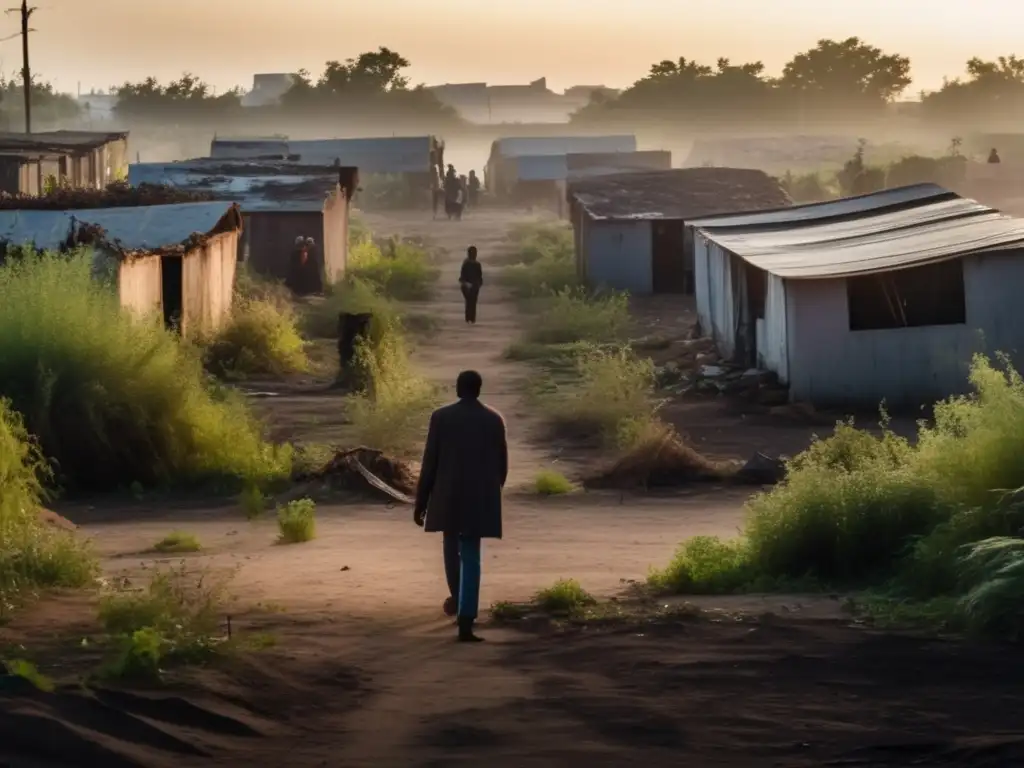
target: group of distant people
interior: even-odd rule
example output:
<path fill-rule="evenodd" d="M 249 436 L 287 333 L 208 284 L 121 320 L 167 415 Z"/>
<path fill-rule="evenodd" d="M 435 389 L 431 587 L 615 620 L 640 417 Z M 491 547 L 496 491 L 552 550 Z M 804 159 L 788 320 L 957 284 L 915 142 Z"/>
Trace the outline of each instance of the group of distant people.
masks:
<path fill-rule="evenodd" d="M 461 220 L 464 211 L 468 208 L 475 208 L 478 204 L 482 185 L 475 171 L 471 170 L 468 175 L 458 175 L 454 166 L 449 164 L 443 179 L 435 180 L 433 192 L 433 212 L 435 219 L 443 202 L 445 214 L 449 220 Z"/>

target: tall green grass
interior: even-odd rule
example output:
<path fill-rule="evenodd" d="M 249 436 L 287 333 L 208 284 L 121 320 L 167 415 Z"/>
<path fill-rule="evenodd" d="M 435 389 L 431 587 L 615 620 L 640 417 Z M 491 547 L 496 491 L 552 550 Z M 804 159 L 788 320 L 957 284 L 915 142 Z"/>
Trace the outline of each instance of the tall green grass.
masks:
<path fill-rule="evenodd" d="M 309 304 L 305 309 L 302 326 L 308 335 L 315 338 L 337 338 L 339 317 L 339 313 L 372 314 L 374 321 L 371 326 L 371 335 L 378 340 L 382 337 L 384 330 L 399 321 L 399 314 L 394 302 L 381 295 L 374 285 L 364 280 L 349 275 L 329 288 L 323 300 Z"/>
<path fill-rule="evenodd" d="M 40 521 L 39 510 L 43 494 L 41 481 L 46 478 L 48 469 L 35 443 L 25 429 L 22 417 L 12 409 L 9 401 L 0 399 L 0 620 L 23 599 L 34 591 L 52 587 L 76 587 L 85 585 L 97 574 L 98 566 L 88 547 L 70 533 L 47 525 Z"/>
<path fill-rule="evenodd" d="M 613 343 L 622 339 L 629 323 L 628 296 L 618 293 L 600 297 L 590 297 L 581 289 L 566 289 L 553 294 L 541 304 L 542 309 L 529 320 L 525 335 L 525 342 L 536 344 L 567 344 L 575 342 Z"/>
<path fill-rule="evenodd" d="M 357 441 L 362 445 L 398 455 L 412 455 L 420 447 L 429 414 L 440 402 L 440 393 L 436 385 L 416 372 L 411 363 L 399 325 L 385 327 L 379 342 L 371 340 L 357 344 L 356 363 L 361 371 L 359 379 L 365 382 L 365 389 L 348 397 L 348 412 Z"/>
<path fill-rule="evenodd" d="M 968 625 L 1008 632 L 995 607 L 1009 595 L 1024 590 L 1024 566 L 1013 565 L 1024 550 L 1024 491 L 1007 492 L 1024 484 L 1024 379 L 1004 362 L 997 364 L 978 356 L 971 367 L 972 395 L 948 399 L 936 407 L 934 424 L 922 424 L 915 444 L 884 429 L 880 437 L 841 423 L 830 438 L 818 441 L 791 462 L 784 482 L 750 500 L 741 536 L 736 542 L 684 543 L 669 569 L 652 573 L 653 584 L 678 591 L 718 591 L 797 581 L 881 588 L 904 599 L 927 600 L 951 596 Z M 1024 627 L 1019 611 L 1007 620 L 1019 633 Z"/>
<path fill-rule="evenodd" d="M 113 285 L 93 278 L 91 260 L 86 253 L 69 257 L 47 254 L 7 262 L 0 270 L 0 389 L 24 417 L 27 430 L 38 438 L 43 454 L 54 463 L 58 480 L 74 487 L 109 488 L 191 482 L 217 478 L 264 478 L 288 475 L 290 456 L 287 450 L 278 450 L 264 441 L 260 427 L 240 397 L 214 384 L 204 372 L 200 355 L 156 322 L 141 318 L 121 308 Z"/>
<path fill-rule="evenodd" d="M 207 368 L 218 375 L 229 377 L 260 375 L 280 376 L 307 371 L 309 367 L 304 341 L 299 332 L 295 313 L 289 305 L 279 304 L 270 299 L 252 299 L 236 298 L 231 314 L 226 323 L 206 346 L 204 354 Z"/>
<path fill-rule="evenodd" d="M 365 281 L 373 286 L 384 296 L 403 301 L 425 300 L 431 298 L 434 282 L 438 279 L 439 270 L 432 264 L 425 249 L 393 237 L 382 248 L 370 239 L 364 239 L 350 248 L 348 258 L 347 273 L 353 277 Z"/>
<path fill-rule="evenodd" d="M 562 224 L 544 223 L 514 226 L 508 235 L 515 249 L 512 263 L 502 271 L 501 281 L 515 297 L 524 299 L 537 297 L 572 289 L 578 285 L 572 229 Z"/>

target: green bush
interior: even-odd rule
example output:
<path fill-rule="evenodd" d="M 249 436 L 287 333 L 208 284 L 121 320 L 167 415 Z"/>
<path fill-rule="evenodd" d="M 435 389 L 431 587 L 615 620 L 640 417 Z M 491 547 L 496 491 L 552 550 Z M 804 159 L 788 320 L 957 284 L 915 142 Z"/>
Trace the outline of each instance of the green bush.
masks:
<path fill-rule="evenodd" d="M 654 366 L 649 359 L 636 357 L 628 346 L 609 350 L 595 346 L 580 352 L 575 361 L 576 376 L 566 383 L 555 383 L 550 390 L 539 392 L 536 396 L 545 420 L 554 431 L 585 439 L 598 438 L 609 444 L 620 444 L 622 434 L 638 422 L 649 420 L 655 411 L 653 398 Z"/>
<path fill-rule="evenodd" d="M 98 565 L 89 548 L 70 533 L 47 525 L 40 520 L 39 511 L 43 491 L 40 480 L 47 476 L 47 468 L 36 446 L 26 431 L 21 416 L 12 410 L 8 401 L 0 399 L 0 619 L 13 609 L 19 601 L 34 591 L 54 587 L 79 587 L 91 582 L 98 570 Z"/>
<path fill-rule="evenodd" d="M 648 578 L 648 583 L 657 589 L 670 592 L 692 594 L 725 594 L 741 589 L 750 583 L 751 577 L 749 562 L 744 543 L 737 541 L 722 541 L 716 537 L 697 536 L 681 544 L 666 568 L 653 570 Z"/>
<path fill-rule="evenodd" d="M 175 530 L 157 542 L 153 548 L 154 552 L 165 554 L 174 554 L 199 552 L 202 548 L 200 541 L 195 535 Z"/>
<path fill-rule="evenodd" d="M 568 615 L 575 615 L 585 608 L 596 604 L 596 599 L 581 586 L 579 582 L 573 579 L 563 579 L 558 581 L 550 587 L 539 591 L 535 596 L 534 602 L 542 610 L 552 613 Z"/>
<path fill-rule="evenodd" d="M 364 240 L 349 250 L 347 273 L 372 285 L 384 296 L 403 301 L 425 300 L 431 298 L 433 285 L 439 275 L 439 270 L 431 264 L 427 251 L 416 245 L 393 238 L 388 242 L 383 250 L 371 240 Z"/>
<path fill-rule="evenodd" d="M 303 325 L 306 332 L 310 337 L 336 339 L 338 335 L 339 314 L 344 313 L 358 314 L 367 313 L 374 316 L 370 331 L 376 345 L 383 336 L 385 329 L 399 322 L 399 316 L 393 302 L 379 294 L 374 286 L 364 280 L 350 276 L 329 287 L 324 300 L 308 304 L 305 309 Z"/>
<path fill-rule="evenodd" d="M 529 224 L 511 229 L 510 236 L 515 248 L 514 262 L 502 271 L 501 281 L 516 298 L 531 298 L 565 291 L 576 287 L 579 281 L 576 270 L 573 231 L 564 225 L 540 224 Z"/>
<path fill-rule="evenodd" d="M 592 298 L 580 289 L 568 289 L 553 294 L 540 313 L 534 316 L 529 323 L 525 337 L 526 342 L 541 344 L 565 344 L 582 341 L 598 343 L 612 343 L 621 339 L 629 323 L 628 296 L 618 293 L 602 297 Z"/>
<path fill-rule="evenodd" d="M 219 376 L 230 377 L 261 375 L 280 376 L 307 371 L 309 367 L 305 344 L 297 328 L 295 315 L 290 306 L 275 303 L 265 299 L 236 299 L 231 315 L 225 325 L 206 346 L 205 359 L 207 368 Z"/>
<path fill-rule="evenodd" d="M 1004 491 L 1024 485 L 1024 380 L 1004 362 L 1001 369 L 980 355 L 973 361 L 970 378 L 974 391 L 970 396 L 951 398 L 937 406 L 933 425 L 921 424 L 916 445 L 883 429 L 880 437 L 842 423 L 830 438 L 817 441 L 789 464 L 786 480 L 749 501 L 747 519 L 739 542 L 700 543 L 700 551 L 717 553 L 697 569 L 701 577 L 661 578 L 655 580 L 683 591 L 703 590 L 709 583 L 735 590 L 749 585 L 810 579 L 821 584 L 851 584 L 883 589 L 896 601 L 926 601 L 929 606 L 961 606 L 967 624 L 983 631 L 1014 634 L 1023 629 L 1019 612 L 1007 610 L 1022 584 L 1020 535 L 1024 532 L 1024 490 Z M 903 602 L 898 612 L 908 615 Z"/>
<path fill-rule="evenodd" d="M 547 496 L 562 495 L 572 493 L 575 489 L 574 484 L 561 473 L 548 469 L 550 470 L 543 470 L 537 474 L 534 483 L 536 493 Z"/>
<path fill-rule="evenodd" d="M 417 451 L 431 411 L 438 405 L 440 392 L 434 383 L 416 373 L 412 366 L 400 328 L 396 325 L 385 329 L 382 337 L 374 348 L 373 343 L 357 343 L 356 364 L 360 370 L 360 380 L 365 381 L 365 388 L 348 398 L 348 411 L 356 438 L 361 445 L 400 455 L 409 455 Z"/>
<path fill-rule="evenodd" d="M 288 475 L 290 454 L 264 443 L 259 426 L 241 398 L 209 382 L 198 355 L 158 323 L 141 319 L 121 307 L 112 285 L 92 278 L 92 261 L 86 254 L 69 257 L 46 254 L 8 262 L 0 268 L 0 388 L 24 417 L 29 431 L 38 437 L 44 455 L 55 463 L 61 480 L 72 486 L 98 488 L 126 487 L 134 483 L 152 485 L 226 477 L 275 477 Z"/>
<path fill-rule="evenodd" d="M 279 542 L 287 544 L 302 543 L 314 539 L 316 535 L 315 502 L 308 498 L 291 501 L 278 510 Z"/>
<path fill-rule="evenodd" d="M 255 272 L 245 264 L 239 264 L 236 270 L 234 290 L 235 300 L 263 302 L 267 302 L 281 310 L 290 310 L 293 303 L 293 294 L 283 281 L 268 277 Z"/>

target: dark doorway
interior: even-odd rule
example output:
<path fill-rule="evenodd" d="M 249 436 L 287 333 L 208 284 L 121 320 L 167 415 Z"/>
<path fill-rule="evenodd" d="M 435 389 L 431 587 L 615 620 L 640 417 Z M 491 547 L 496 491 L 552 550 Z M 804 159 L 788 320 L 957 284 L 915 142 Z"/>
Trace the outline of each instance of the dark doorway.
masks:
<path fill-rule="evenodd" d="M 652 288 L 654 293 L 685 293 L 687 287 L 686 274 L 684 266 L 684 223 L 680 220 L 669 220 L 665 221 L 652 221 Z"/>
<path fill-rule="evenodd" d="M 162 256 L 161 261 L 162 301 L 164 322 L 166 328 L 177 331 L 181 330 L 181 324 L 183 308 L 183 258 L 174 256 Z"/>

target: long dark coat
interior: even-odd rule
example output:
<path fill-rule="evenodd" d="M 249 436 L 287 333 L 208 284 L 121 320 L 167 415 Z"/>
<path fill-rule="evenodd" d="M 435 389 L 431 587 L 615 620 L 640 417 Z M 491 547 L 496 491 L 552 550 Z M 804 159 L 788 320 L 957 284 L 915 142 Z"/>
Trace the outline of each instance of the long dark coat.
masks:
<path fill-rule="evenodd" d="M 502 490 L 508 474 L 508 454 L 504 419 L 498 412 L 475 399 L 464 399 L 438 409 L 431 416 L 417 492 L 417 508 L 426 510 L 424 530 L 482 538 L 502 538 Z"/>

